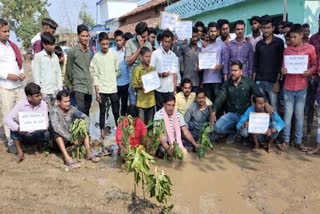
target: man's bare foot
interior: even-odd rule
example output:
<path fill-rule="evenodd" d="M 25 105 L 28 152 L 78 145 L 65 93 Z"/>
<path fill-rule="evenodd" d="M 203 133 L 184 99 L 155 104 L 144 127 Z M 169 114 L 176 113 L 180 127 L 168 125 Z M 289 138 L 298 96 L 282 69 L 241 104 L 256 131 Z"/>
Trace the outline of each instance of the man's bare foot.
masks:
<path fill-rule="evenodd" d="M 254 146 L 251 151 L 254 152 L 258 152 L 259 151 L 259 147 L 258 146 Z"/>
<path fill-rule="evenodd" d="M 73 169 L 78 168 L 82 167 L 81 166 L 81 164 L 75 161 L 71 160 L 70 162 L 65 162 L 65 166 Z"/>
<path fill-rule="evenodd" d="M 23 161 L 25 158 L 24 154 L 22 153 L 23 154 L 19 154 L 12 160 L 16 163 L 19 163 Z"/>
<path fill-rule="evenodd" d="M 267 153 L 274 153 L 274 151 L 271 145 L 268 145 L 266 148 Z"/>

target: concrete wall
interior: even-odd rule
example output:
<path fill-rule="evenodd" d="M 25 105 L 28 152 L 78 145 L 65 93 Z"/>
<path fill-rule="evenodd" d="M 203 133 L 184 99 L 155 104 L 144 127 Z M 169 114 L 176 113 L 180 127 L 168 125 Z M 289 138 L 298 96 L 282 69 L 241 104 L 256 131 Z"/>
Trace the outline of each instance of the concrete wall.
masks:
<path fill-rule="evenodd" d="M 204 13 L 188 18 L 186 20 L 191 20 L 195 22 L 200 20 L 206 24 L 212 21 L 216 21 L 221 18 L 225 18 L 232 22 L 241 19 L 247 21 L 247 33 L 249 33 L 249 24 L 248 20 L 255 15 L 261 16 L 266 14 L 273 15 L 279 15 L 283 14 L 283 0 L 250 0 L 219 9 Z M 304 14 L 305 0 L 288 0 L 288 19 L 295 23 L 304 23 Z"/>

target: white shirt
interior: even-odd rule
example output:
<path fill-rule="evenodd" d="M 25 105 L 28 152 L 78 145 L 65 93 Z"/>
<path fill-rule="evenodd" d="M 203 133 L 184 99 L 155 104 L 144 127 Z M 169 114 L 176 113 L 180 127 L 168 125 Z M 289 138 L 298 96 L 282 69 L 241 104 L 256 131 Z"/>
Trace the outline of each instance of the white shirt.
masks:
<path fill-rule="evenodd" d="M 34 59 L 33 68 L 33 79 L 36 84 L 40 85 L 41 89 L 41 91 L 45 94 L 55 94 L 58 90 L 62 90 L 63 83 L 62 82 L 62 74 L 59 62 L 57 55 L 53 53 L 51 57 L 49 56 L 45 50 L 42 50 L 42 51 L 36 54 Z"/>
<path fill-rule="evenodd" d="M 177 61 L 177 69 L 176 67 L 175 71 L 169 71 L 172 72 L 168 77 L 163 77 L 165 78 L 160 77 L 161 87 L 158 89 L 155 90 L 162 93 L 173 92 L 174 92 L 174 86 L 173 75 L 174 73 L 177 74 L 177 83 L 179 80 L 180 69 L 179 65 L 178 58 L 174 52 L 170 50 L 167 52 L 165 52 L 162 46 L 161 47 L 153 52 L 151 56 L 151 60 L 150 65 L 154 67 L 158 74 L 160 74 L 168 71 L 162 71 L 162 59 L 165 57 L 175 57 Z"/>
<path fill-rule="evenodd" d="M 31 44 L 33 47 L 33 45 L 36 41 L 41 40 L 41 33 L 40 32 L 34 36 L 31 40 Z"/>
<path fill-rule="evenodd" d="M 14 89 L 22 86 L 22 82 L 19 80 L 17 81 L 7 80 L 8 74 L 14 74 L 18 75 L 21 73 L 23 73 L 23 69 L 20 70 L 17 62 L 15 54 L 9 42 L 7 42 L 4 45 L 1 41 L 0 44 L 0 87 L 2 87 L 6 89 Z"/>
<path fill-rule="evenodd" d="M 251 43 L 253 46 L 254 52 L 255 50 L 255 43 L 256 45 L 255 41 L 256 39 L 261 40 L 263 39 L 263 35 L 262 31 L 260 31 L 260 35 L 258 37 L 254 38 L 252 33 L 249 34 L 245 36 L 245 38 L 249 38 Z"/>
<path fill-rule="evenodd" d="M 230 37 L 229 40 L 230 41 L 235 39 L 236 38 L 236 34 L 234 33 L 230 33 L 229 36 Z M 217 41 L 224 42 L 221 40 L 221 36 L 220 36 L 215 40 Z"/>

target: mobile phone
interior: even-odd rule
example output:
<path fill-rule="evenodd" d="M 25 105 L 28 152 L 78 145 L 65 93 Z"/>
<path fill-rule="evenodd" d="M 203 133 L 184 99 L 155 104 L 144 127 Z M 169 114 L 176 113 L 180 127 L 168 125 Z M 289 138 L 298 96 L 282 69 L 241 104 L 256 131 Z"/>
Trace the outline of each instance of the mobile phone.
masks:
<path fill-rule="evenodd" d="M 137 39 L 140 40 L 141 38 L 140 34 L 139 36 L 138 34 Z"/>

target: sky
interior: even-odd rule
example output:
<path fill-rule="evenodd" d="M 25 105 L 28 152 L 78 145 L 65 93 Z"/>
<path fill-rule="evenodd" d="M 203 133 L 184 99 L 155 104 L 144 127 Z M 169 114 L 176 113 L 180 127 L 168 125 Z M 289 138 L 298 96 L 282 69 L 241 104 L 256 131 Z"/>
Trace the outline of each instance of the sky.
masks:
<path fill-rule="evenodd" d="M 76 33 L 76 27 L 79 23 L 79 18 L 78 20 L 79 13 L 81 9 L 84 4 L 87 6 L 87 11 L 96 21 L 96 0 L 50 0 L 48 1 L 51 5 L 48 9 L 50 17 L 58 23 L 59 27 L 65 28 L 73 29 L 71 30 Z"/>

